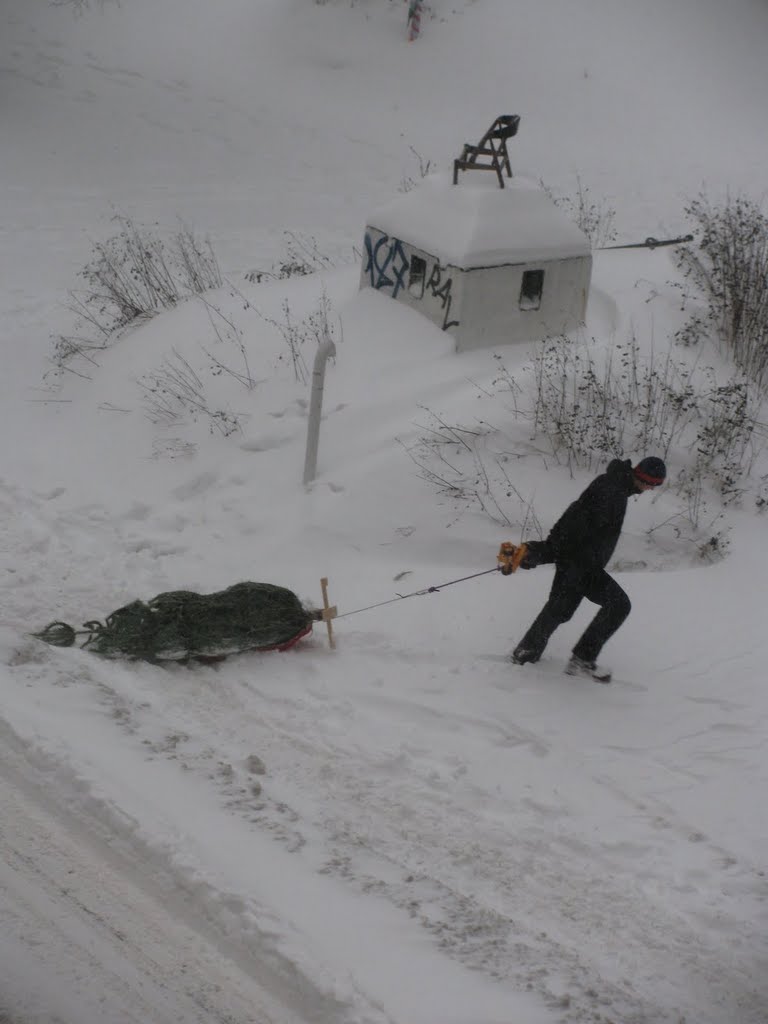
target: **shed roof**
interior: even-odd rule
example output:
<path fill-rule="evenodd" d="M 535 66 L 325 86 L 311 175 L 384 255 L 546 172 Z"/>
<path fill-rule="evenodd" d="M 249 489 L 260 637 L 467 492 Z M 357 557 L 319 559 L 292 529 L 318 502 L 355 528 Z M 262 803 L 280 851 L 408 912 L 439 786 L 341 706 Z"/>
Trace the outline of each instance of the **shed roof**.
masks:
<path fill-rule="evenodd" d="M 472 182 L 464 178 L 454 187 L 449 177 L 429 176 L 417 187 L 374 210 L 368 219 L 368 225 L 463 269 L 585 256 L 592 252 L 587 237 L 534 181 L 517 177 L 506 180 L 504 189 L 499 188 L 496 177 L 476 175 Z"/>

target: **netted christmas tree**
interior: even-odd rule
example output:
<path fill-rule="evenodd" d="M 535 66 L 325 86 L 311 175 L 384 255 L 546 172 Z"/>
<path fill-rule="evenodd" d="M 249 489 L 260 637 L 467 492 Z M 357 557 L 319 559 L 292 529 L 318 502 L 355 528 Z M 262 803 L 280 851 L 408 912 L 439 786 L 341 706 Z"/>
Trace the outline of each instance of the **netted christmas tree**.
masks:
<path fill-rule="evenodd" d="M 33 636 L 51 645 L 65 647 L 74 646 L 80 637 L 84 637 L 81 647 L 106 657 L 162 661 L 215 658 L 251 650 L 286 650 L 311 631 L 313 622 L 321 617 L 318 612 L 305 608 L 295 594 L 288 589 L 272 584 L 252 582 L 242 582 L 216 593 L 204 595 L 189 591 L 175 591 L 160 594 L 148 602 L 137 600 L 118 609 L 106 617 L 105 621 L 87 621 L 80 631 L 63 622 L 54 621 Z"/>

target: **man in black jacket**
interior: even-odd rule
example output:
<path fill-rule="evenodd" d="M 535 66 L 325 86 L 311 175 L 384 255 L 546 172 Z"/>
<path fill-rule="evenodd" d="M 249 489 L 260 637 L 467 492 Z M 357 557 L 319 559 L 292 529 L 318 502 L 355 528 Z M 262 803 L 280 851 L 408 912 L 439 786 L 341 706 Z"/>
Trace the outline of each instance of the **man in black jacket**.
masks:
<path fill-rule="evenodd" d="M 658 457 L 643 458 L 633 469 L 630 460 L 613 459 L 608 466 L 564 512 L 545 541 L 529 542 L 521 567 L 529 569 L 541 564 L 555 562 L 556 570 L 548 601 L 513 653 L 512 659 L 517 665 L 538 661 L 555 629 L 570 619 L 584 597 L 601 607 L 573 649 L 566 671 L 573 675 L 587 675 L 605 682 L 610 681 L 610 673 L 596 668 L 596 659 L 603 646 L 625 620 L 632 606 L 623 589 L 604 571 L 620 536 L 629 497 L 660 486 L 666 477 L 665 463 Z"/>

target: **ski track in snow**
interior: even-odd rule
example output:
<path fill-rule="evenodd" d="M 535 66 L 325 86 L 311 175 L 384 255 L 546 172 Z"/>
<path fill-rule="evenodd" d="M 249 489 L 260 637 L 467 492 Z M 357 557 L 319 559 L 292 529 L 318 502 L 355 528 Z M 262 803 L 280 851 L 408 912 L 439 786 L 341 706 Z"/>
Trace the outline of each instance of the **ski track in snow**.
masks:
<path fill-rule="evenodd" d="M 572 1022 L 604 1018 L 635 1024 L 678 1020 L 705 1004 L 712 1008 L 708 1023 L 764 1021 L 765 992 L 755 991 L 751 968 L 766 950 L 766 936 L 738 918 L 739 901 L 756 899 L 759 881 L 750 865 L 680 820 L 662 798 L 634 796 L 596 762 L 579 765 L 627 824 L 623 842 L 605 843 L 569 813 L 554 784 L 573 771 L 560 737 L 517 723 L 516 705 L 532 688 L 574 686 L 553 672 L 528 675 L 454 651 L 395 649 L 386 636 L 349 629 L 334 657 L 316 639 L 288 657 L 248 654 L 215 667 L 134 665 L 122 672 L 82 651 L 51 651 L 32 639 L 16 643 L 8 659 L 14 684 L 34 688 L 39 700 L 64 709 L 74 689 L 147 758 L 170 761 L 214 791 L 225 808 L 319 872 L 341 879 L 352 891 L 382 895 L 427 931 L 438 948 L 464 964 L 538 993 Z M 86 534 L 100 552 L 110 551 L 115 536 L 130 550 L 131 515 L 115 522 L 98 506 L 54 510 L 61 495 L 24 495 L 4 488 L 3 504 L 27 509 L 21 523 L 3 514 L 7 550 L 16 553 L 5 567 L 15 578 L 10 620 L 27 623 L 39 615 L 37 587 L 41 578 L 60 579 L 70 607 L 78 602 L 70 580 L 72 551 L 82 551 Z M 638 684 L 602 688 L 585 680 L 585 694 L 628 704 L 647 690 Z M 333 657 L 351 660 L 344 675 L 355 678 L 354 660 L 360 660 L 359 686 L 354 692 L 335 687 Z M 398 747 L 382 745 L 386 721 L 409 723 Z M 189 994 L 190 1020 L 246 1018 L 204 1015 L 204 993 Z M 599 953 L 599 973 L 579 952 L 579 938 L 586 930 Z M 41 883 L 48 900 L 65 899 L 53 873 Z M 7 863 L 32 871 L 22 849 L 6 848 Z M 113 951 L 124 941 L 107 915 L 103 928 Z M 140 959 L 150 979 L 154 969 L 146 943 Z M 657 875 L 679 863 L 673 885 Z M 71 970 L 88 971 L 84 953 Z M 302 689 L 295 686 L 297 658 L 302 670 Z M 722 934 L 727 934 L 733 957 L 723 948 Z M 83 914 L 107 914 L 84 904 Z M 111 993 L 122 999 L 119 976 Z M 82 581 L 83 602 L 93 581 Z M 511 816 L 517 824 L 513 835 L 505 824 Z M 163 547 L 150 540 L 153 559 Z"/>

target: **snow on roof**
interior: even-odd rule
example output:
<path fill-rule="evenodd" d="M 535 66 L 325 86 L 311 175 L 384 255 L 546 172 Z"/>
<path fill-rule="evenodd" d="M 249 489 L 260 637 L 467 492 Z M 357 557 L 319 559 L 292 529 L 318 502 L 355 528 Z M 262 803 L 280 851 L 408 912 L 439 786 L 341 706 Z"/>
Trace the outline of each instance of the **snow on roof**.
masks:
<path fill-rule="evenodd" d="M 505 178 L 505 188 L 501 189 L 493 172 L 464 174 L 455 187 L 448 177 L 435 175 L 424 179 L 419 186 L 374 210 L 368 219 L 368 225 L 456 266 L 465 269 L 494 265 L 586 256 L 591 252 L 589 241 L 583 233 L 535 182 L 519 177 Z"/>

